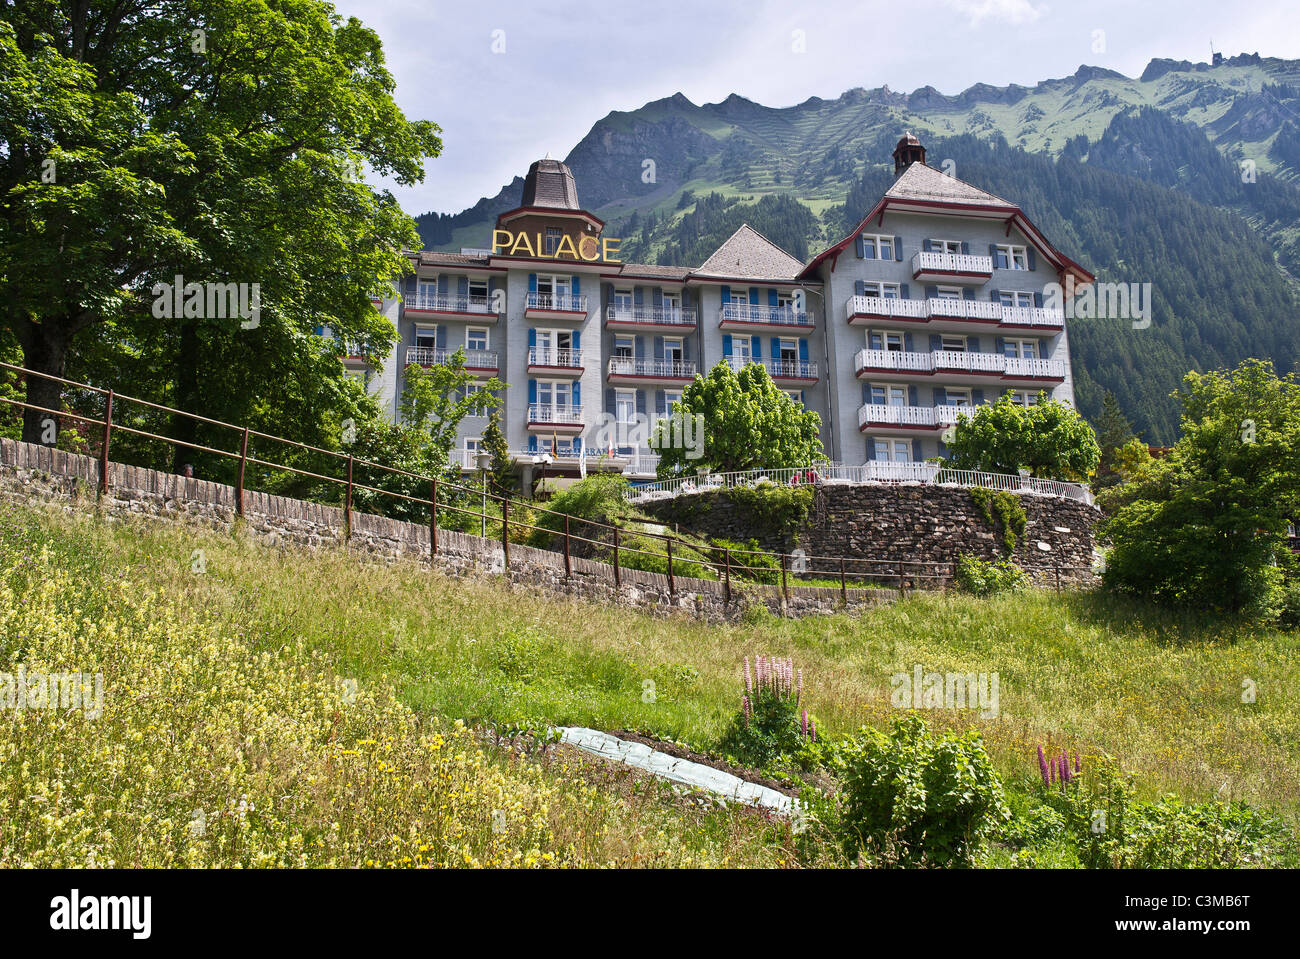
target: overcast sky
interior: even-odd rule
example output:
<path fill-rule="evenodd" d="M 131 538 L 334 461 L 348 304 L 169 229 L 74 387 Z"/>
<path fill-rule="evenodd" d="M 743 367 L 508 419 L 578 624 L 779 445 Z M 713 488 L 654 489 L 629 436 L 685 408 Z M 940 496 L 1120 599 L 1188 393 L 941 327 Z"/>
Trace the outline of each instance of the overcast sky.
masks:
<path fill-rule="evenodd" d="M 394 190 L 408 213 L 456 212 L 491 194 L 544 154 L 562 159 L 600 117 L 681 92 L 697 104 L 721 101 L 734 92 L 767 106 L 791 106 L 813 95 L 833 99 L 849 88 L 886 86 L 905 93 L 927 84 L 952 95 L 976 83 L 1027 85 L 1071 74 L 1084 62 L 1137 77 L 1152 57 L 1209 61 L 1210 45 L 1229 56 L 1244 52 L 1300 60 L 1300 4 L 1295 0 L 1092 0 L 1086 3 L 1045 0 L 829 0 L 799 3 L 756 0 L 661 0 L 653 2 L 506 2 L 455 0 L 334 0 L 341 14 L 356 16 L 379 33 L 397 86 L 397 101 L 408 117 L 433 120 L 443 128 L 444 152 L 427 163 L 424 184 Z"/>

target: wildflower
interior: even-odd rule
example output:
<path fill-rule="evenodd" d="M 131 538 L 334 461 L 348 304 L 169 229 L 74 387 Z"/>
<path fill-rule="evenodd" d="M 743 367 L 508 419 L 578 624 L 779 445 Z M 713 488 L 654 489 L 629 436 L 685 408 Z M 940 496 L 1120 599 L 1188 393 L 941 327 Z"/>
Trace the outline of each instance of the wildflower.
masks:
<path fill-rule="evenodd" d="M 1050 780 L 1048 764 L 1045 758 L 1043 747 L 1040 744 L 1037 748 L 1037 754 L 1041 775 L 1045 786 L 1050 786 Z"/>

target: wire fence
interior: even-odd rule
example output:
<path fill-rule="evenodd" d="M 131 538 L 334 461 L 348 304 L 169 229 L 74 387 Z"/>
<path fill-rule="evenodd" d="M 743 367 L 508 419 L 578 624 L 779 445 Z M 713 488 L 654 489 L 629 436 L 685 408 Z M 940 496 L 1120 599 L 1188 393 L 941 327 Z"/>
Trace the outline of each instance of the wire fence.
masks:
<path fill-rule="evenodd" d="M 500 542 L 506 569 L 510 567 L 510 546 L 531 539 L 534 546 L 561 554 L 566 578 L 574 576 L 574 558 L 594 559 L 609 564 L 614 587 L 621 587 L 625 570 L 634 569 L 665 574 L 670 595 L 675 595 L 680 578 L 710 579 L 720 582 L 725 602 L 731 603 L 733 584 L 777 586 L 787 600 L 792 586 L 838 587 L 846 603 L 849 588 L 934 589 L 951 583 L 955 564 L 948 561 L 914 561 L 862 556 L 820 556 L 687 542 L 674 534 L 632 529 L 547 509 L 535 503 L 437 476 L 429 476 L 195 414 L 87 384 L 0 362 L 0 368 L 25 377 L 39 377 L 88 394 L 99 416 L 38 406 L 12 397 L 0 396 L 0 403 L 76 423 L 97 448 L 99 494 L 109 493 L 110 455 L 115 435 L 121 433 L 234 462 L 235 513 L 243 517 L 250 466 L 287 473 L 340 490 L 344 540 L 352 539 L 354 507 L 359 494 L 367 494 L 380 504 L 385 496 L 403 505 L 406 517 L 416 513 L 428 518 L 430 562 L 440 554 L 439 533 L 450 528 L 462 533 L 477 526 L 481 536 Z M 203 424 L 229 437 L 229 449 L 165 435 L 127 424 L 124 403 Z M 249 452 L 253 441 L 310 454 L 335 467 L 339 476 Z M 427 490 L 428 497 L 409 491 L 388 489 L 358 480 L 358 472 L 403 478 L 407 490 Z M 1059 591 L 1064 577 L 1092 568 L 1060 565 L 1037 571 L 1049 574 Z"/>

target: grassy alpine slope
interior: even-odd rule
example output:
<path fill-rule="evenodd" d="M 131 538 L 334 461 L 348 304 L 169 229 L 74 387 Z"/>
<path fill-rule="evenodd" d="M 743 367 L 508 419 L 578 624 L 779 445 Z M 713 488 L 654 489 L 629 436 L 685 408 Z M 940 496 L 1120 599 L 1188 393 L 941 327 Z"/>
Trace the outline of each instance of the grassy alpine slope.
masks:
<path fill-rule="evenodd" d="M 489 580 L 454 579 L 406 564 L 374 565 L 339 551 L 278 552 L 235 537 L 166 526 L 106 525 L 89 517 L 4 505 L 0 511 L 0 666 L 105 673 L 103 718 L 26 709 L 0 728 L 0 865 L 107 863 L 142 865 L 697 864 L 778 865 L 795 861 L 789 828 L 758 816 L 669 801 L 664 789 L 553 752 L 532 760 L 511 755 L 463 729 L 542 723 L 638 729 L 709 749 L 738 708 L 740 660 L 759 653 L 794 656 L 820 729 L 832 735 L 890 722 L 889 675 L 920 664 L 928 671 L 998 672 L 1001 717 L 986 721 L 950 710 L 926 711 L 934 728 L 978 727 L 1009 790 L 1036 779 L 1035 745 L 1114 755 L 1146 796 L 1172 792 L 1187 800 L 1239 798 L 1295 823 L 1300 816 L 1300 638 L 1295 633 L 1177 618 L 1083 594 L 1025 593 L 987 600 L 922 595 L 862 615 L 783 621 L 768 617 L 719 628 L 582 602 L 542 598 Z M 812 850 L 800 862 L 833 862 L 828 850 Z M 1246 679 L 1259 691 L 1255 703 L 1241 702 Z M 655 681 L 655 702 L 642 702 L 646 679 Z"/>

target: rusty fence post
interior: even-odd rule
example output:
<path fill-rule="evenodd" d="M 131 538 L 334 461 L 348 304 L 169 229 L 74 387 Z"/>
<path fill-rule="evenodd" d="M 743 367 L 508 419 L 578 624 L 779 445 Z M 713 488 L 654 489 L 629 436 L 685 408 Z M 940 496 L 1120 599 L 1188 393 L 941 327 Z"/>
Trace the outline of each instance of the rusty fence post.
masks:
<path fill-rule="evenodd" d="M 109 453 L 111 435 L 114 392 L 111 388 L 107 394 L 103 439 L 100 460 L 99 490 L 101 494 L 106 494 L 108 490 L 108 475 Z"/>
<path fill-rule="evenodd" d="M 353 480 L 353 474 L 354 458 L 350 454 L 347 461 L 346 482 L 345 513 L 345 540 L 350 540 L 352 533 L 351 506 L 352 502 Z"/>
<path fill-rule="evenodd" d="M 570 518 L 569 514 L 564 514 L 564 530 L 563 549 L 565 573 L 566 580 L 570 578 L 572 574 L 571 565 L 570 540 Z"/>
<path fill-rule="evenodd" d="M 249 429 L 245 427 L 241 436 L 240 456 L 236 492 L 236 505 L 237 515 L 244 516 L 244 493 L 246 469 L 247 451 L 249 436 Z"/>
<path fill-rule="evenodd" d="M 845 557 L 840 557 L 840 571 L 841 587 L 842 601 L 847 605 L 847 587 L 846 578 Z"/>
<path fill-rule="evenodd" d="M 509 515 L 509 510 L 508 499 L 502 498 L 502 541 L 504 570 L 508 575 L 509 569 L 509 537 L 508 533 Z"/>
<path fill-rule="evenodd" d="M 779 554 L 780 558 L 781 574 L 781 588 L 784 601 L 788 604 L 789 598 L 787 580 L 787 564 L 785 554 Z"/>
<path fill-rule="evenodd" d="M 437 555 L 438 547 L 437 509 L 438 487 L 438 482 L 435 476 L 431 481 L 430 528 L 430 537 L 431 561 Z"/>
<path fill-rule="evenodd" d="M 731 601 L 730 570 L 730 548 L 724 548 L 724 602 L 729 605 Z"/>
<path fill-rule="evenodd" d="M 670 596 L 675 596 L 675 586 L 673 566 L 672 539 L 666 539 L 667 553 L 667 577 Z"/>
<path fill-rule="evenodd" d="M 615 585 L 616 589 L 621 588 L 621 575 L 619 561 L 619 531 L 617 527 L 613 527 L 613 569 Z"/>

